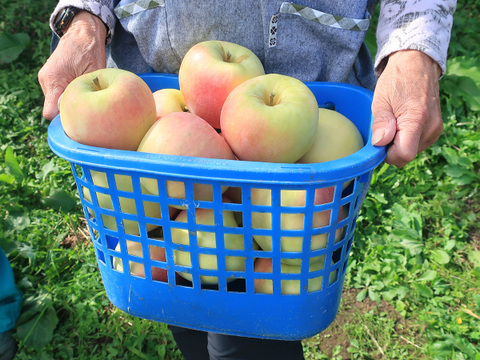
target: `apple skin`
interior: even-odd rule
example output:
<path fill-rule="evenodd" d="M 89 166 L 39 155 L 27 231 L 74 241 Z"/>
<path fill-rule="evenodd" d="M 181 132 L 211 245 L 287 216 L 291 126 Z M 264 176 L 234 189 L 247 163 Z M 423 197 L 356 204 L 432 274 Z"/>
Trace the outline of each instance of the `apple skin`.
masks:
<path fill-rule="evenodd" d="M 298 161 L 298 163 L 316 163 L 325 162 L 342 158 L 350 155 L 360 150 L 364 145 L 363 139 L 358 129 L 353 122 L 339 112 L 329 109 L 319 108 L 318 126 L 314 142 L 310 148 Z"/>
<path fill-rule="evenodd" d="M 257 56 L 249 49 L 238 44 L 224 41 L 211 40 L 198 43 L 190 48 L 182 60 L 179 70 L 179 87 L 189 111 L 203 118 L 216 129 L 220 129 L 220 116 L 224 101 L 232 90 L 244 81 L 265 73 L 263 65 Z"/>
<path fill-rule="evenodd" d="M 179 89 L 169 88 L 164 88 L 153 92 L 153 96 L 155 101 L 156 107 L 156 118 L 157 120 L 166 115 L 175 112 L 184 112 L 188 111 L 184 100 L 182 95 Z"/>
<path fill-rule="evenodd" d="M 115 149 L 130 150 L 136 150 L 144 135 L 156 120 L 156 112 L 155 103 L 152 92 L 146 83 L 137 75 L 124 69 L 108 68 L 94 71 L 75 78 L 66 88 L 59 102 L 59 109 L 62 126 L 66 134 L 73 140 L 85 145 Z"/>
<path fill-rule="evenodd" d="M 281 163 L 294 163 L 304 155 L 313 143 L 318 124 L 318 103 L 312 91 L 301 81 L 289 76 L 277 74 L 266 74 L 246 81 L 235 88 L 226 99 L 221 114 L 221 127 L 223 135 L 237 157 L 241 160 Z"/>
<path fill-rule="evenodd" d="M 254 281 L 254 287 L 255 293 L 273 294 L 273 281 L 268 279 L 256 278 Z M 281 280 L 281 294 L 294 294 L 292 295 L 300 294 L 300 280 Z M 272 258 L 256 258 L 254 265 L 254 272 L 272 273 Z M 321 290 L 322 284 L 322 276 L 320 276 L 308 279 L 308 292 L 312 292 Z M 281 273 L 288 274 L 299 274 L 301 271 L 301 266 L 281 263 L 280 267 Z M 310 263 L 309 270 L 311 272 L 323 269 L 325 263 L 321 262 Z"/>
<path fill-rule="evenodd" d="M 133 193 L 133 186 L 131 177 L 126 175 L 114 174 L 116 188 L 119 190 Z M 154 218 L 161 218 L 160 204 L 152 201 L 143 201 L 144 216 Z M 134 199 L 125 197 L 119 197 L 120 208 L 122 212 L 130 214 L 137 214 L 136 204 Z M 92 170 L 90 172 L 93 184 L 97 186 L 107 188 L 108 184 L 106 173 Z M 99 207 L 111 210 L 113 210 L 113 203 L 110 195 L 99 192 L 96 193 Z M 124 232 L 128 234 L 140 235 L 139 225 L 137 221 L 123 220 Z M 117 223 L 115 218 L 106 214 L 102 214 L 102 220 L 104 227 L 112 230 L 117 231 Z M 89 188 L 83 187 L 83 193 L 84 197 L 87 201 L 92 202 L 91 194 Z M 142 193 L 151 195 L 155 194 L 148 191 L 145 187 L 140 184 Z M 158 227 L 152 224 L 146 224 L 147 232 Z M 169 215 L 171 218 L 179 211 L 171 207 Z M 90 217 L 95 215 L 90 211 Z"/>
<path fill-rule="evenodd" d="M 281 207 L 299 207 L 299 212 L 300 213 L 281 213 L 280 224 L 282 230 L 302 230 L 304 227 L 304 216 L 301 212 L 300 208 L 306 205 L 306 190 L 281 190 Z M 282 252 L 302 252 L 302 247 L 303 237 L 287 236 L 283 236 L 279 239 L 281 243 L 280 247 Z M 271 206 L 271 193 L 268 189 L 252 188 L 251 193 L 252 205 Z M 272 229 L 272 217 L 271 213 L 252 212 L 252 227 L 259 229 Z M 334 187 L 329 187 L 325 188 L 320 188 L 315 190 L 314 204 L 318 205 L 332 202 L 334 194 Z M 330 222 L 331 210 L 320 211 L 314 212 L 313 217 L 312 228 L 318 228 L 328 226 Z M 328 233 L 324 233 L 312 236 L 310 250 L 315 250 L 327 247 Z M 258 235 L 253 235 L 256 241 L 262 250 L 267 251 L 272 251 L 272 239 L 270 236 Z M 301 265 L 301 259 L 292 259 L 282 258 L 282 262 L 293 265 Z M 341 239 L 343 235 L 343 228 L 336 230 L 335 239 L 337 241 Z M 341 221 L 344 217 L 343 207 L 339 207 L 338 221 Z M 311 258 L 312 262 L 315 262 L 315 258 Z"/>
<path fill-rule="evenodd" d="M 177 112 L 166 115 L 159 120 L 147 131 L 138 148 L 139 152 L 175 155 L 209 158 L 235 160 L 235 156 L 222 136 L 204 120 L 194 114 L 186 112 Z M 185 187 L 183 182 L 179 181 L 167 181 L 167 195 L 173 198 L 185 199 Z M 213 197 L 211 185 L 194 184 L 195 200 L 203 200 L 212 201 Z M 142 178 L 141 182 L 147 190 L 153 193 L 158 192 L 157 187 L 157 181 L 154 179 Z"/>
<path fill-rule="evenodd" d="M 214 212 L 212 209 L 202 208 L 195 208 L 196 224 L 215 225 Z M 209 248 L 216 248 L 215 232 L 196 231 L 198 247 Z M 235 234 L 225 234 L 224 239 L 224 245 L 225 249 L 233 249 L 244 250 L 244 240 L 243 235 Z M 227 271 L 245 271 L 245 257 L 239 256 L 229 256 L 225 258 L 225 266 Z M 178 244 L 189 245 L 190 241 L 189 236 L 189 231 L 186 229 L 175 228 L 172 224 L 171 232 L 172 242 Z M 217 264 L 217 256 L 212 254 L 200 254 L 198 259 L 200 269 L 218 269 Z M 184 266 L 191 267 L 191 262 L 190 253 L 187 248 L 185 251 L 174 250 L 174 258 L 175 264 Z M 226 227 L 237 227 L 238 225 L 232 211 L 223 211 L 223 225 Z M 200 278 L 201 283 L 208 284 L 218 284 L 218 278 L 214 276 L 202 276 Z M 187 222 L 187 210 L 182 210 L 174 221 Z M 186 279 L 192 282 L 192 274 L 184 272 L 178 273 Z M 228 282 L 235 279 L 227 279 Z"/>
<path fill-rule="evenodd" d="M 165 248 L 153 245 L 149 247 L 150 259 L 163 262 L 166 262 L 166 257 Z M 153 280 L 164 282 L 168 282 L 168 274 L 166 269 L 152 266 L 151 271 Z M 143 257 L 142 243 L 137 242 L 127 241 L 127 248 L 128 254 L 139 257 Z M 129 267 L 131 275 L 139 276 L 144 278 L 145 274 L 144 263 L 138 262 L 130 261 Z M 114 257 L 113 260 L 113 268 L 123 273 L 123 265 L 120 258 Z M 121 250 L 119 242 L 114 251 L 120 252 Z M 164 240 L 159 238 L 155 238 L 153 239 Z"/>

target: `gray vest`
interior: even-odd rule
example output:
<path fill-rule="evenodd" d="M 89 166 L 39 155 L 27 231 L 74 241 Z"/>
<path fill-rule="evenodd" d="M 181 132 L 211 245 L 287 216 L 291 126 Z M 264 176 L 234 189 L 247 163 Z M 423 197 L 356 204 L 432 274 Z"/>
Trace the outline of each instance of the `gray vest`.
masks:
<path fill-rule="evenodd" d="M 255 52 L 264 65 L 266 73 L 279 73 L 289 75 L 304 81 L 334 81 L 354 84 L 373 89 L 376 81 L 372 61 L 364 42 L 365 33 L 369 23 L 369 13 L 376 2 L 372 0 L 333 1 L 329 0 L 308 0 L 291 3 L 274 0 L 239 0 L 235 1 L 215 0 L 210 1 L 174 0 L 124 0 L 116 2 L 115 13 L 118 18 L 114 37 L 108 49 L 108 66 L 115 66 L 138 72 L 152 71 L 170 73 L 177 73 L 182 59 L 190 47 L 199 42 L 212 39 L 234 42 L 244 46 Z"/>

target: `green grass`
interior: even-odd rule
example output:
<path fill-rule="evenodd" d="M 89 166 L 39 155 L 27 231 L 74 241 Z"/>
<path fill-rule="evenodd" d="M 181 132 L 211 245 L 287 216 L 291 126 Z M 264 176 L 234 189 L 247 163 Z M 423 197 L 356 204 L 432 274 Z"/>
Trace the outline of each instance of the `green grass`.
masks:
<path fill-rule="evenodd" d="M 480 359 L 480 236 L 479 232 L 480 134 L 480 69 L 480 25 L 479 1 L 461 0 L 458 6 L 450 50 L 449 71 L 441 81 L 441 99 L 445 128 L 444 134 L 438 142 L 401 170 L 384 164 L 377 170 L 360 216 L 345 285 L 345 293 L 337 319 L 329 329 L 313 338 L 304 341 L 306 359 Z M 19 341 L 18 359 L 182 359 L 165 325 L 134 318 L 113 307 L 106 297 L 86 230 L 69 164 L 52 153 L 46 141 L 48 122 L 42 118 L 43 95 L 37 81 L 37 72 L 48 56 L 50 36 L 47 21 L 56 0 L 11 2 L 0 5 L 0 35 L 26 33 L 29 41 L 17 60 L 0 65 L 0 244 L 11 260 L 17 282 L 25 296 L 22 314 L 14 334 Z"/>

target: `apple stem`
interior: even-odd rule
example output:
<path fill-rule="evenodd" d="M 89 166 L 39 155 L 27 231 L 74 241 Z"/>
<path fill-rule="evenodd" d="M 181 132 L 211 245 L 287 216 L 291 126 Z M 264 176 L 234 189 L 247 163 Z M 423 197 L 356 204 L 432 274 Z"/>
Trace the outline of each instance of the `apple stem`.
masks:
<path fill-rule="evenodd" d="M 93 79 L 94 86 L 95 84 L 95 89 L 93 90 L 97 91 L 102 89 L 101 88 L 99 80 L 97 76 Z"/>
<path fill-rule="evenodd" d="M 270 95 L 270 106 L 274 106 L 274 98 L 276 94 L 273 92 L 271 92 Z"/>
<path fill-rule="evenodd" d="M 225 60 L 226 62 L 230 62 L 231 58 L 231 54 L 227 49 L 225 56 L 226 56 Z"/>

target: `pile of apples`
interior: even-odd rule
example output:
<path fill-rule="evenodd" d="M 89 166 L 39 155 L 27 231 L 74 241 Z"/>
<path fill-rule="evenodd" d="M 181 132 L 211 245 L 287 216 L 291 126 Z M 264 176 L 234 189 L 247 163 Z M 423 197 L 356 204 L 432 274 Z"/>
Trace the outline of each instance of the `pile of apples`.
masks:
<path fill-rule="evenodd" d="M 362 137 L 353 122 L 336 111 L 319 108 L 314 94 L 302 81 L 286 75 L 265 73 L 262 63 L 252 51 L 240 45 L 222 41 L 206 41 L 194 45 L 183 58 L 178 75 L 179 89 L 167 88 L 153 92 L 138 75 L 125 70 L 111 68 L 98 70 L 78 77 L 67 86 L 59 102 L 60 117 L 64 131 L 72 139 L 85 145 L 142 152 L 244 161 L 255 161 L 281 163 L 317 163 L 339 159 L 360 150 L 364 145 Z M 301 206 L 305 204 L 305 190 L 282 190 L 281 206 Z M 283 214 L 281 224 L 282 229 L 303 229 L 303 219 L 300 214 Z M 267 189 L 251 189 L 252 204 L 271 206 L 271 196 Z M 271 213 L 255 213 L 252 217 L 253 228 L 271 229 Z M 302 251 L 302 237 L 281 238 L 282 251 Z M 226 249 L 245 249 L 242 235 L 225 234 L 224 245 Z M 169 181 L 167 185 L 168 197 L 185 198 L 184 183 Z M 196 209 L 196 222 L 214 225 L 213 209 Z M 333 187 L 316 190 L 315 205 L 333 201 Z M 226 257 L 226 269 L 233 271 L 245 271 L 245 258 Z M 198 231 L 198 246 L 215 248 L 215 234 Z M 189 245 L 189 236 L 187 230 L 172 228 L 172 242 Z M 314 213 L 313 227 L 327 226 L 330 221 L 330 210 Z M 216 255 L 200 254 L 199 258 L 200 268 L 217 269 Z M 198 184 L 194 189 L 196 199 L 212 201 L 211 187 Z M 300 271 L 300 260 L 285 259 L 280 271 L 295 273 Z M 142 192 L 154 194 L 158 193 L 156 179 L 141 179 Z M 272 259 L 258 258 L 255 264 L 255 271 L 272 272 Z M 174 251 L 175 264 L 191 266 L 190 256 L 187 252 Z M 272 293 L 272 288 L 265 279 L 255 279 L 255 292 Z M 311 250 L 319 249 L 326 246 L 327 234 L 313 236 Z M 258 247 L 267 251 L 272 251 L 271 240 L 257 235 L 254 240 Z M 187 221 L 186 209 L 180 207 L 169 215 L 177 221 Z M 224 226 L 238 226 L 238 222 L 232 212 L 224 211 Z M 299 293 L 299 281 L 292 281 L 290 285 L 282 286 L 282 293 Z M 165 249 L 149 254 L 153 260 L 165 261 Z M 154 280 L 167 281 L 166 270 L 155 273 Z M 224 201 L 235 201 L 235 194 L 225 188 Z M 218 283 L 217 277 L 201 276 L 202 283 Z M 311 260 L 311 271 L 323 267 L 323 262 Z M 145 209 L 146 216 L 160 217 L 159 213 Z M 311 291 L 320 289 L 321 281 L 313 282 Z M 132 274 L 142 276 L 143 270 L 129 269 Z M 99 199 L 99 205 L 107 207 L 108 199 Z M 135 255 L 138 251 L 133 243 L 129 252 Z M 116 225 L 104 221 L 104 225 L 116 229 Z M 191 281 L 191 274 L 181 273 L 184 278 Z M 337 222 L 345 216 L 340 209 Z M 91 201 L 88 191 L 84 196 Z M 106 180 L 96 179 L 100 184 Z M 342 237 L 339 230 L 335 236 Z"/>

